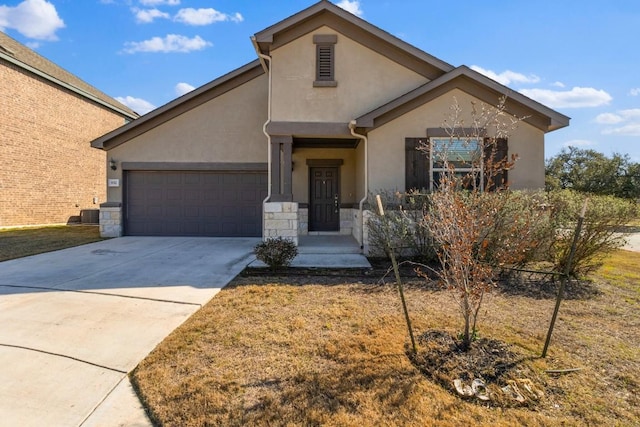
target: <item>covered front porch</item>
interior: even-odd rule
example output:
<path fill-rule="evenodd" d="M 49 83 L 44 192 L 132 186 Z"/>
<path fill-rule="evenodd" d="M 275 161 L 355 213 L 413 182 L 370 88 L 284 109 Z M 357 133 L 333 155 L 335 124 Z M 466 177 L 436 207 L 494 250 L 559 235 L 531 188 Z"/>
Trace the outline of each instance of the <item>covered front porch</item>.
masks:
<path fill-rule="evenodd" d="M 365 183 L 365 164 L 364 157 L 365 145 L 360 138 L 351 135 L 346 124 L 333 127 L 326 124 L 307 125 L 306 132 L 298 124 L 285 126 L 272 124 L 270 130 L 282 131 L 286 129 L 299 131 L 301 136 L 292 135 L 271 135 L 270 167 L 270 198 L 264 205 L 264 223 L 263 236 L 267 238 L 280 236 L 290 238 L 304 250 L 304 243 L 313 242 L 307 237 L 350 237 L 358 254 L 363 251 L 362 223 L 360 203 L 366 196 Z M 326 244 L 331 245 L 338 241 L 329 239 Z"/>

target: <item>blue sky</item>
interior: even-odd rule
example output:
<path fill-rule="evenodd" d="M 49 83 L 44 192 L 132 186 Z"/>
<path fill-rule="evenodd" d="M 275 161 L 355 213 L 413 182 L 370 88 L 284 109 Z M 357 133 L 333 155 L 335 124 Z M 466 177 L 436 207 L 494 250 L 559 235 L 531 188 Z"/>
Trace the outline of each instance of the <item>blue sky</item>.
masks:
<path fill-rule="evenodd" d="M 627 154 L 635 161 L 640 162 L 640 0 L 516 0 L 504 1 L 450 0 L 445 2 L 432 0 L 389 1 L 385 0 L 334 0 L 337 4 L 409 43 L 455 66 L 468 65 L 572 118 L 570 127 L 548 134 L 546 138 L 547 158 L 568 145 L 590 148 L 609 154 L 616 152 Z M 0 29 L 99 89 L 142 113 L 166 103 L 189 90 L 204 84 L 256 58 L 249 36 L 313 4 L 311 0 L 0 0 Z"/>

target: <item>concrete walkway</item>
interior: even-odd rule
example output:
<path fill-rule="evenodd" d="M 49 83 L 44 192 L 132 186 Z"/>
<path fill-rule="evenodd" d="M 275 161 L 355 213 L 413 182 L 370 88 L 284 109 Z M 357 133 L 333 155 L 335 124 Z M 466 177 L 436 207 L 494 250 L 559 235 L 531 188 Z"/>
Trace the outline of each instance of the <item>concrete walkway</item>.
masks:
<path fill-rule="evenodd" d="M 124 237 L 69 249 L 0 263 L 0 426 L 146 426 L 150 424 L 126 376 L 158 343 L 209 300 L 253 259 L 252 250 L 258 239 Z"/>
<path fill-rule="evenodd" d="M 356 240 L 350 235 L 337 235 L 318 235 L 300 236 L 298 244 L 298 255 L 292 260 L 291 267 L 298 268 L 357 268 L 361 269 L 372 268 L 366 257 L 363 255 L 360 247 Z M 252 268 L 263 268 L 268 267 L 262 261 L 255 260 L 248 266 Z"/>

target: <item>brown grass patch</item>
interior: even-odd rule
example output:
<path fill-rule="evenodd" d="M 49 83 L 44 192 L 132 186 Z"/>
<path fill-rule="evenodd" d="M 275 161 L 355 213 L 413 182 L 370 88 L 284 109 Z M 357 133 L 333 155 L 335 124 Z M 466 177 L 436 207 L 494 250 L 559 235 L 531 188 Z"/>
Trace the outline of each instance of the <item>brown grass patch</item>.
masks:
<path fill-rule="evenodd" d="M 51 226 L 43 227 L 0 230 L 0 261 L 4 261 L 38 254 L 96 242 L 102 240 L 99 234 L 99 227 L 95 226 L 82 226 L 74 225 L 72 226 Z"/>
<path fill-rule="evenodd" d="M 638 305 L 640 278 L 640 254 L 621 251 L 615 254 L 593 279 L 599 292 L 587 298 L 568 299 L 563 303 L 547 360 L 539 358 L 554 303 L 553 299 L 496 291 L 487 297 L 479 327 L 481 338 L 497 342 L 515 357 L 515 374 L 530 380 L 546 394 L 532 405 L 513 407 L 507 402 L 479 403 L 458 398 L 449 382 L 451 370 L 443 369 L 443 379 L 426 376 L 406 356 L 406 330 L 396 290 L 392 285 L 376 285 L 366 278 L 295 276 L 291 277 L 241 276 L 159 345 L 136 369 L 131 376 L 155 424 L 169 426 L 238 425 L 421 425 L 454 426 L 463 425 L 530 426 L 577 425 L 638 425 L 640 421 L 640 401 L 637 396 L 640 374 L 639 348 L 640 336 Z M 448 293 L 413 282 L 408 284 L 406 291 L 416 335 L 426 335 L 418 342 L 421 357 L 433 356 L 428 331 L 443 331 L 454 336 L 460 327 L 456 306 Z M 622 285 L 606 271 L 610 264 L 622 262 L 629 266 Z M 579 367 L 583 370 L 565 375 L 546 374 L 544 370 Z M 430 362 L 445 367 L 450 359 Z M 480 370 L 469 375 L 490 375 Z"/>

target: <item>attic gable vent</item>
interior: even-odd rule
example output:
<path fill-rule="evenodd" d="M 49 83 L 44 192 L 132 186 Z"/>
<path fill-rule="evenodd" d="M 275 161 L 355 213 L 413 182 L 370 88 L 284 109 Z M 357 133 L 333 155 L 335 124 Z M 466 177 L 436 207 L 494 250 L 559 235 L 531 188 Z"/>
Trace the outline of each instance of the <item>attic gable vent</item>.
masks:
<path fill-rule="evenodd" d="M 333 45 L 317 45 L 317 80 L 324 81 L 333 80 Z"/>
<path fill-rule="evenodd" d="M 314 82 L 314 87 L 336 87 L 337 83 L 335 79 L 335 45 L 337 42 L 337 35 L 314 35 L 313 40 L 316 47 L 316 79 Z"/>

